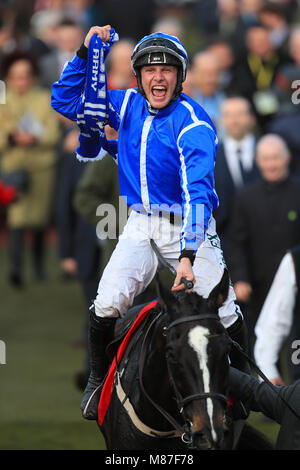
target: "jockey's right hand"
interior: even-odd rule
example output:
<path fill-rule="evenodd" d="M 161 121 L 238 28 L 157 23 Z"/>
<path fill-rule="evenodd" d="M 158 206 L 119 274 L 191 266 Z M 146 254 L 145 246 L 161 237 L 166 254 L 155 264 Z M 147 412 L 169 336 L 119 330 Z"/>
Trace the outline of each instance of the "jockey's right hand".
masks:
<path fill-rule="evenodd" d="M 111 27 L 110 25 L 99 27 L 101 26 L 95 26 L 91 27 L 84 41 L 84 45 L 88 48 L 91 37 L 95 34 L 99 34 L 98 35 L 104 42 L 108 41 L 110 37 L 110 33 Z"/>
<path fill-rule="evenodd" d="M 184 278 L 191 281 L 195 284 L 195 279 L 192 267 L 191 261 L 187 258 L 182 258 L 179 264 L 176 269 L 177 273 L 173 286 L 171 290 L 176 292 L 181 290 L 185 290 L 185 286 L 183 282 L 181 282 L 181 279 Z M 190 290 L 186 290 L 186 292 L 191 292 Z"/>

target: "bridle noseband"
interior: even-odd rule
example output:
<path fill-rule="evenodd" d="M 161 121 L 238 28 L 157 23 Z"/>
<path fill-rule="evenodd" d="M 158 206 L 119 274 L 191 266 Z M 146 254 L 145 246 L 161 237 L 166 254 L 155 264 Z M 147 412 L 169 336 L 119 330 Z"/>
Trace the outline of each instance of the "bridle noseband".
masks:
<path fill-rule="evenodd" d="M 177 398 L 177 402 L 181 410 L 183 411 L 184 407 L 194 400 L 211 398 L 212 399 L 217 399 L 227 405 L 229 399 L 224 395 L 219 393 L 213 392 L 206 392 L 193 394 L 186 397 L 182 398 L 176 386 L 169 364 L 168 355 L 166 355 L 168 369 L 172 384 L 174 390 Z M 219 316 L 215 314 L 206 314 L 202 315 L 198 315 L 183 317 L 179 319 L 175 320 L 167 327 L 166 327 L 165 331 L 168 332 L 174 327 L 180 324 L 200 320 L 212 319 L 220 321 Z M 209 335 L 209 337 L 220 336 L 224 333 L 217 333 L 219 334 Z"/>

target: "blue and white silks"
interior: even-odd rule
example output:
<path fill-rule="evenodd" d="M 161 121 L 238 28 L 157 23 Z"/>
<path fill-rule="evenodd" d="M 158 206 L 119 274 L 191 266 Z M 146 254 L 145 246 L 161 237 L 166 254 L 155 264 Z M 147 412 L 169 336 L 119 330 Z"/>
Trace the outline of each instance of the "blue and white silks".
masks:
<path fill-rule="evenodd" d="M 77 111 L 77 124 L 80 130 L 79 141 L 79 146 L 76 150 L 78 159 L 82 161 L 89 159 L 100 159 L 108 152 L 117 160 L 117 141 L 112 140 L 107 141 L 105 134 L 104 127 L 109 121 L 114 128 L 118 128 L 119 124 L 118 115 L 112 107 L 108 100 L 107 79 L 105 69 L 105 60 L 109 52 L 111 47 L 119 38 L 113 27 L 110 32 L 110 39 L 106 42 L 102 42 L 101 38 L 96 34 L 93 35 L 89 44 L 85 87 L 81 102 Z"/>
<path fill-rule="evenodd" d="M 101 137 L 97 142 L 109 153 L 118 153 L 118 166 L 120 193 L 126 200 L 128 206 L 142 207 L 146 213 L 155 212 L 155 208 L 165 207 L 165 211 L 172 212 L 183 217 L 181 233 L 181 249 L 192 249 L 196 251 L 205 238 L 206 233 L 212 214 L 219 204 L 214 185 L 214 166 L 218 142 L 215 126 L 203 108 L 191 98 L 183 93 L 167 107 L 159 110 L 155 115 L 150 114 L 145 98 L 135 88 L 126 90 L 108 90 L 106 103 L 108 103 L 107 122 L 118 131 L 118 142 L 109 143 Z M 87 61 L 77 56 L 66 66 L 59 81 L 52 86 L 52 105 L 54 109 L 75 122 L 82 105 L 82 95 L 85 89 L 87 66 Z M 93 160 L 99 158 L 98 147 L 84 159 Z M 106 149 L 110 145 L 115 148 L 114 152 Z"/>

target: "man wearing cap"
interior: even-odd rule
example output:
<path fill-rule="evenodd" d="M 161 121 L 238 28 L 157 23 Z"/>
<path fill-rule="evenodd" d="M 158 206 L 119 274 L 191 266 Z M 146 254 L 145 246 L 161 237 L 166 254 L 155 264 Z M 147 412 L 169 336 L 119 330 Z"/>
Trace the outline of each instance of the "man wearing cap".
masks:
<path fill-rule="evenodd" d="M 176 37 L 161 33 L 155 33 L 145 37 L 137 44 L 132 55 L 132 67 L 137 79 L 138 89 L 108 90 L 105 105 L 98 100 L 96 104 L 88 101 L 90 94 L 82 95 L 93 78 L 90 74 L 89 64 L 91 40 L 94 48 L 95 38 L 100 37 L 105 47 L 112 37 L 112 27 L 92 27 L 84 43 L 73 60 L 65 68 L 60 80 L 52 86 L 52 105 L 57 111 L 78 122 L 78 108 L 84 103 L 87 116 L 106 116 L 106 123 L 118 130 L 118 141 L 115 147 L 101 135 L 99 148 L 91 150 L 90 142 L 87 147 L 94 158 L 102 158 L 100 148 L 107 150 L 110 144 L 118 164 L 120 193 L 132 210 L 122 234 L 101 279 L 90 320 L 90 341 L 91 373 L 81 406 L 85 418 L 97 419 L 97 401 L 94 397 L 105 375 L 105 347 L 112 338 L 116 318 L 124 315 L 133 302 L 135 296 L 144 291 L 153 278 L 158 266 L 158 260 L 150 245 L 150 240 L 154 239 L 161 253 L 177 272 L 172 290 L 176 292 L 184 288 L 182 277 L 195 283 L 194 291 L 205 298 L 220 281 L 226 268 L 212 213 L 218 205 L 218 198 L 214 186 L 214 171 L 216 148 L 218 142 L 214 125 L 204 109 L 188 96 L 182 93 L 182 83 L 185 78 L 188 58 L 184 47 Z M 230 285 L 227 299 L 219 310 L 220 320 L 231 336 L 242 345 L 245 340 L 243 317 L 235 303 L 234 291 Z M 95 130 L 95 125 L 82 134 L 82 138 L 89 138 Z M 85 148 L 85 155 L 82 159 L 90 159 Z M 102 88 L 99 96 L 106 96 Z M 85 115 L 80 111 L 80 119 Z"/>

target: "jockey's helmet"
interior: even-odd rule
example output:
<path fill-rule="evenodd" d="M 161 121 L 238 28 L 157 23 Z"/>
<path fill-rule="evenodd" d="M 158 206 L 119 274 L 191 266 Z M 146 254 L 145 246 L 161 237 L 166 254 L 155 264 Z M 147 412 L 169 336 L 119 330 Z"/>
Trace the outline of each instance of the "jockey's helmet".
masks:
<path fill-rule="evenodd" d="M 185 79 L 188 60 L 187 52 L 179 40 L 174 36 L 158 32 L 145 37 L 136 44 L 131 58 L 132 68 L 137 79 L 138 87 L 138 91 L 143 95 L 145 94 L 141 82 L 141 68 L 146 65 L 159 65 L 163 64 L 176 66 L 178 70 L 177 81 L 173 97 L 174 100 L 179 96 L 182 90 L 182 83 Z"/>

